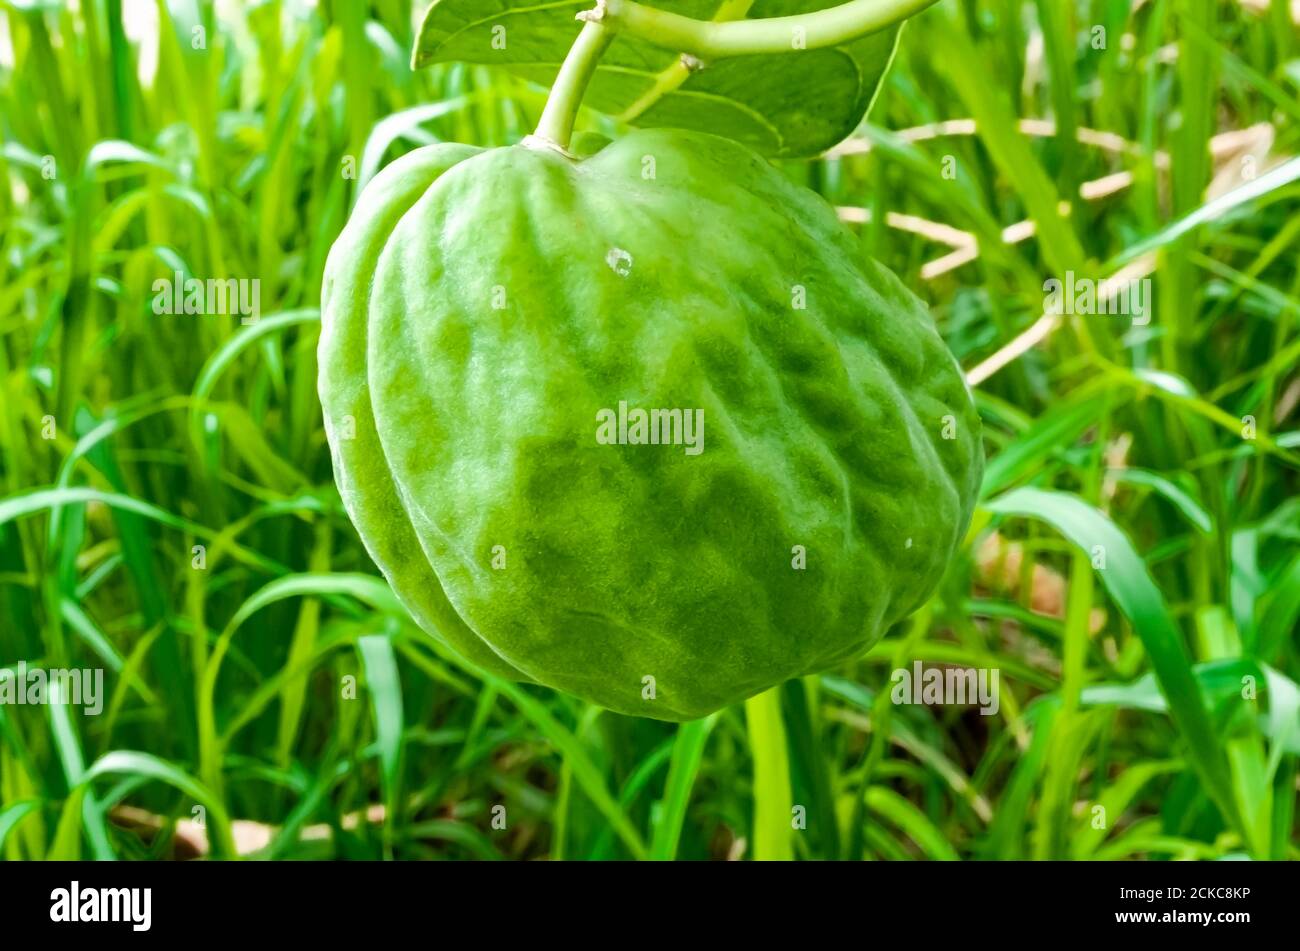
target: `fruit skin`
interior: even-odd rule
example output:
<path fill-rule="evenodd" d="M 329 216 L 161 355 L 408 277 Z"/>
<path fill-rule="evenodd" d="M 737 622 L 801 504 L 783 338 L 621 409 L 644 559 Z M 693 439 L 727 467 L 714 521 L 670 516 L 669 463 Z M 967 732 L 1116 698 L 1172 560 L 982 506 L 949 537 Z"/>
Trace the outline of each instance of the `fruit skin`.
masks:
<path fill-rule="evenodd" d="M 431 145 L 392 164 L 367 187 L 326 265 L 319 384 L 340 492 L 369 551 L 420 625 L 493 674 L 542 682 L 620 712 L 669 720 L 697 718 L 788 679 L 854 657 L 930 596 L 969 523 L 982 471 L 979 421 L 964 379 L 921 302 L 886 269 L 867 258 L 831 207 L 738 143 L 699 133 L 644 129 L 579 160 L 546 148 Z M 602 445 L 597 440 L 597 413 L 620 404 L 646 409 L 703 409 L 704 451 L 690 456 L 681 445 Z M 344 415 L 355 420 L 355 439 L 340 439 Z"/>

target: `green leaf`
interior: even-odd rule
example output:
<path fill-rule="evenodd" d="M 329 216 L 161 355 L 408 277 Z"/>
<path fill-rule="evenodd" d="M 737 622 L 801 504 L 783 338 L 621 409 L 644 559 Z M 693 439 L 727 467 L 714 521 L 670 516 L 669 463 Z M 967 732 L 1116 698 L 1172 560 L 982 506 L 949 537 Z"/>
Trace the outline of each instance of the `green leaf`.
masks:
<path fill-rule="evenodd" d="M 1145 564 L 1125 534 L 1102 512 L 1070 493 L 1020 487 L 986 505 L 994 514 L 1027 516 L 1047 522 L 1085 552 L 1105 551 L 1106 567 L 1097 571 L 1109 594 L 1132 625 L 1144 645 L 1173 718 L 1190 748 L 1190 759 L 1207 790 L 1227 820 L 1241 828 L 1241 821 L 1232 795 L 1224 749 L 1210 719 L 1200 686 L 1194 676 L 1183 638 Z"/>
<path fill-rule="evenodd" d="M 835 806 L 835 792 L 831 776 L 831 765 L 821 746 L 823 723 L 814 714 L 819 681 L 814 676 L 787 681 L 781 689 L 790 760 L 791 780 L 796 802 L 807 803 L 808 836 L 817 841 L 817 854 L 827 858 L 837 858 L 840 854 L 840 837 Z M 898 720 L 890 722 L 897 734 Z"/>
<path fill-rule="evenodd" d="M 675 858 L 690 796 L 701 762 L 705 744 L 718 718 L 718 713 L 707 717 L 685 723 L 678 727 L 677 737 L 673 747 L 668 775 L 651 846 L 651 858 L 657 860 L 671 860 Z"/>
<path fill-rule="evenodd" d="M 374 716 L 382 770 L 382 784 L 386 806 L 384 825 L 387 851 L 391 858 L 392 831 L 398 817 L 400 768 L 402 749 L 403 703 L 401 687 L 392 645 L 388 636 L 380 634 L 361 637 L 357 644 L 366 674 L 366 684 Z"/>
<path fill-rule="evenodd" d="M 221 744 L 216 722 L 216 685 L 222 662 L 230 647 L 236 632 L 249 617 L 271 604 L 293 597 L 347 595 L 385 614 L 403 617 L 404 613 L 393 593 L 382 580 L 369 575 L 337 573 L 300 573 L 281 577 L 265 585 L 245 600 L 229 621 L 214 645 L 198 686 L 197 723 L 199 734 L 200 775 L 210 788 L 219 791 Z"/>
<path fill-rule="evenodd" d="M 533 725 L 563 755 L 573 771 L 574 778 L 637 859 L 648 857 L 646 844 L 619 804 L 609 792 L 603 776 L 573 732 L 564 727 L 543 705 L 518 685 L 485 674 L 486 681 L 495 685 Z"/>
<path fill-rule="evenodd" d="M 160 781 L 171 786 L 193 801 L 201 804 L 206 808 L 211 840 L 216 855 L 231 858 L 237 855 L 229 816 L 221 800 L 207 787 L 189 774 L 170 763 L 148 753 L 130 750 L 116 750 L 104 754 L 83 774 L 70 802 L 84 794 L 87 786 L 94 779 L 107 775 L 125 774 Z"/>
<path fill-rule="evenodd" d="M 1265 601 L 1260 624 L 1261 637 L 1260 656 L 1266 660 L 1271 660 L 1283 643 L 1289 632 L 1294 631 L 1297 620 L 1300 616 L 1300 554 L 1297 554 L 1280 575 L 1272 593 Z"/>
<path fill-rule="evenodd" d="M 1292 158 L 1226 193 L 1211 200 L 1169 224 L 1153 235 L 1131 245 L 1108 263 L 1111 268 L 1132 261 L 1146 253 L 1163 248 L 1202 224 L 1217 221 L 1237 207 L 1268 195 L 1300 178 L 1300 158 Z"/>
<path fill-rule="evenodd" d="M 1300 684 L 1270 667 L 1245 658 L 1231 658 L 1197 665 L 1193 670 L 1203 692 L 1216 707 L 1228 699 L 1241 698 L 1243 679 L 1248 676 L 1263 684 L 1262 694 L 1268 701 L 1269 715 L 1259 718 L 1259 729 L 1271 742 L 1269 774 L 1271 778 L 1283 753 L 1300 754 Z M 1159 691 L 1153 675 L 1148 674 L 1129 684 L 1102 683 L 1090 685 L 1081 691 L 1081 704 L 1086 705 L 1110 705 L 1130 709 L 1161 713 L 1168 712 L 1168 704 Z"/>
<path fill-rule="evenodd" d="M 16 801 L 0 811 L 0 850 L 2 850 L 9 833 L 28 815 L 40 807 L 40 801 L 32 799 Z"/>
<path fill-rule="evenodd" d="M 219 378 L 232 364 L 238 356 L 263 337 L 278 333 L 300 324 L 319 322 L 320 314 L 317 308 L 305 308 L 276 314 L 260 318 L 254 323 L 244 326 L 207 359 L 199 373 L 195 384 L 193 397 L 195 406 L 201 405 L 211 394 Z"/>
<path fill-rule="evenodd" d="M 989 497 L 1010 487 L 1014 482 L 1038 473 L 1042 470 L 1045 458 L 1058 448 L 1068 448 L 1087 427 L 1095 422 L 1096 408 L 1096 388 L 1086 388 L 1077 398 L 1050 408 L 1029 427 L 988 461 L 984 474 L 981 493 L 982 497 Z"/>
<path fill-rule="evenodd" d="M 760 861 L 783 861 L 793 858 L 792 831 L 792 798 L 788 753 L 780 700 L 780 688 L 776 686 L 744 701 L 750 747 L 753 759 L 754 816 L 753 821 L 753 857 Z"/>
<path fill-rule="evenodd" d="M 1015 763 L 985 840 L 980 849 L 979 858 L 989 860 L 1015 860 L 1023 858 L 1025 840 L 1024 827 L 1037 780 L 1051 751 L 1051 741 L 1060 708 L 1059 697 L 1048 697 L 1033 704 L 1025 710 L 1025 723 L 1032 728 L 1032 739 L 1029 747 Z"/>
<path fill-rule="evenodd" d="M 676 53 L 636 39 L 619 37 L 601 61 L 584 104 L 634 126 L 684 128 L 727 136 L 770 156 L 808 156 L 824 151 L 850 135 L 868 112 L 897 45 L 900 27 L 895 26 L 840 46 L 797 53 L 728 58 L 691 72 Z M 564 0 L 549 4 L 534 0 L 501 0 L 485 12 L 482 0 L 437 0 L 425 14 L 411 60 L 415 69 L 448 60 L 502 66 L 525 78 L 549 86 L 580 30 L 575 14 L 594 8 L 593 0 Z M 671 5 L 672 12 L 699 19 L 716 21 L 794 15 L 838 5 L 843 0 L 685 0 Z"/>
<path fill-rule="evenodd" d="M 956 861 L 960 858 L 939 828 L 912 803 L 885 786 L 873 786 L 866 792 L 866 802 L 869 809 L 908 835 L 929 859 L 943 861 Z"/>
<path fill-rule="evenodd" d="M 1042 254 L 1054 274 L 1062 275 L 1071 270 L 1082 270 L 1086 256 L 1069 219 L 1061 213 L 1061 197 L 1025 138 L 1019 134 L 1014 105 L 1006 90 L 988 81 L 987 69 L 980 51 L 966 31 L 960 18 L 943 11 L 926 18 L 925 25 L 937 59 L 948 74 L 976 122 L 981 140 L 988 150 L 991 159 L 1021 198 L 1029 217 L 1034 221 Z"/>
<path fill-rule="evenodd" d="M 51 682 L 49 702 L 46 708 L 50 722 L 50 735 L 57 750 L 69 789 L 75 788 L 85 775 L 84 765 L 80 743 L 69 713 L 68 699 L 59 695 L 60 685 L 56 682 Z M 79 804 L 82 811 L 83 828 L 89 837 L 95 860 L 110 860 L 114 858 L 108 835 L 106 823 L 98 802 L 94 797 L 87 795 Z"/>
<path fill-rule="evenodd" d="M 1104 842 L 1109 832 L 1119 821 L 1144 787 L 1155 778 L 1182 769 L 1182 764 L 1177 761 L 1155 761 L 1135 764 L 1124 769 L 1117 778 L 1106 786 L 1094 806 L 1102 806 L 1104 821 L 1100 827 L 1094 825 L 1092 809 L 1086 809 L 1082 819 L 1077 823 L 1071 842 L 1071 857 L 1076 860 L 1088 859 Z"/>
<path fill-rule="evenodd" d="M 121 673 L 123 669 L 124 659 L 107 637 L 78 604 L 70 599 L 62 598 L 59 604 L 61 618 L 68 624 L 107 667 L 116 673 Z M 146 703 L 154 704 L 158 702 L 155 693 L 133 672 L 128 683 Z"/>
<path fill-rule="evenodd" d="M 1210 515 L 1201 504 L 1190 493 L 1163 476 L 1149 470 L 1138 468 L 1125 468 L 1110 470 L 1118 481 L 1151 489 L 1175 506 L 1187 520 L 1200 531 L 1207 534 L 1212 531 L 1213 523 Z"/>
<path fill-rule="evenodd" d="M 377 122 L 367 138 L 360 165 L 357 193 L 379 172 L 383 158 L 395 141 L 399 139 L 408 139 L 420 145 L 432 144 L 439 140 L 421 128 L 422 124 L 465 108 L 474 101 L 473 97 L 467 96 L 416 106 L 400 111 Z"/>

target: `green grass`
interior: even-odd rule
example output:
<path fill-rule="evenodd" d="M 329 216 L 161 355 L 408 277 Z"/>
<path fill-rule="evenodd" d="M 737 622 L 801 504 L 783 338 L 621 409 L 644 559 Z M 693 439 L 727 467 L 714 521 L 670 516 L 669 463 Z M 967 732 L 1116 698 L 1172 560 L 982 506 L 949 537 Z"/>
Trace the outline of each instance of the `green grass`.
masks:
<path fill-rule="evenodd" d="M 546 689 L 508 684 L 472 670 L 413 626 L 369 562 L 338 501 L 314 390 L 323 259 L 364 181 L 399 153 L 436 140 L 505 145 L 532 131 L 546 92 L 481 68 L 406 69 L 414 13 L 406 1 L 233 4 L 225 19 L 195 1 L 0 4 L 0 666 L 103 667 L 107 697 L 98 718 L 64 706 L 0 706 L 0 857 L 165 859 L 200 846 L 216 856 L 449 858 L 1295 859 L 1300 704 L 1300 160 L 1300 41 L 1283 0 L 1259 10 L 1201 0 L 943 3 L 910 23 L 870 121 L 833 156 L 787 170 L 845 210 L 865 245 L 923 296 L 976 389 L 990 460 L 976 524 L 933 601 L 858 661 L 681 727 L 612 715 Z M 1123 269 L 1152 278 L 1154 315 L 1145 326 L 1107 315 L 1041 320 L 1047 278 L 1110 276 Z M 892 704 L 890 672 L 918 661 L 1000 671 L 1000 711 Z M 154 314 L 152 282 L 178 271 L 199 278 L 259 278 L 262 320 Z M 1101 197 L 1079 187 L 1124 172 Z M 1004 242 L 1002 230 L 1025 220 L 1033 232 Z M 251 822 L 270 844 L 247 846 Z"/>

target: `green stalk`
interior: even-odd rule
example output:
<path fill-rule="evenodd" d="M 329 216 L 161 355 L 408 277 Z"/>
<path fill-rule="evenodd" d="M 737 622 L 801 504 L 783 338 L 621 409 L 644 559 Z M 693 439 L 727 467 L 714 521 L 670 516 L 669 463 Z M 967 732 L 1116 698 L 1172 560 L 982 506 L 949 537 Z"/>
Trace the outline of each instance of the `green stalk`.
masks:
<path fill-rule="evenodd" d="M 916 14 L 933 4 L 936 0 L 853 0 L 831 8 L 799 15 L 722 22 L 697 20 L 678 14 L 645 6 L 632 0 L 602 0 L 596 10 L 582 16 L 590 22 L 599 22 L 613 32 L 625 34 L 708 61 L 737 56 L 787 53 L 836 46 L 882 30 Z"/>
<path fill-rule="evenodd" d="M 613 33 L 597 22 L 589 21 L 585 25 L 566 58 L 555 81 L 533 138 L 565 151 L 570 143 L 576 118 L 582 99 L 598 65 L 599 59 L 613 39 Z"/>
<path fill-rule="evenodd" d="M 753 828 L 753 856 L 758 861 L 783 861 L 792 859 L 792 798 L 786 741 L 778 686 L 746 700 L 745 707 L 751 749 L 754 761 L 753 793 L 755 806 Z"/>
<path fill-rule="evenodd" d="M 870 718 L 871 739 L 863 755 L 859 791 L 855 798 L 849 826 L 849 841 L 845 858 L 854 862 L 862 858 L 866 845 L 867 800 L 875 770 L 884 758 L 892 729 L 891 723 L 895 705 L 892 701 L 892 690 L 882 688 L 876 695 Z M 908 622 L 907 632 L 897 642 L 891 657 L 890 670 L 896 670 L 906 666 L 908 660 L 916 656 L 916 648 L 929 629 L 932 608 L 928 604 L 916 612 Z"/>

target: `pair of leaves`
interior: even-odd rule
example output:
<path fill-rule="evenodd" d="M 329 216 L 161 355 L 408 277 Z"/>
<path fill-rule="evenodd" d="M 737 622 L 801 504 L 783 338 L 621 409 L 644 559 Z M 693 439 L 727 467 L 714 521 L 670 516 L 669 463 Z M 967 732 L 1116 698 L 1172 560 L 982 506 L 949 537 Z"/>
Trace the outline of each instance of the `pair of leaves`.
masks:
<path fill-rule="evenodd" d="M 772 157 L 797 157 L 818 154 L 849 136 L 867 113 L 894 53 L 901 27 L 897 25 L 838 46 L 816 50 L 794 49 L 787 53 L 723 59 L 691 72 L 677 53 L 629 36 L 620 36 L 603 57 L 584 101 L 587 105 L 633 126 L 682 128 L 728 136 Z M 411 62 L 417 68 L 448 61 L 496 65 L 541 84 L 550 86 L 581 27 L 575 14 L 595 8 L 595 0 L 436 0 L 424 17 Z M 840 4 L 844 0 L 655 0 L 651 5 L 696 19 L 722 21 L 804 14 Z"/>

